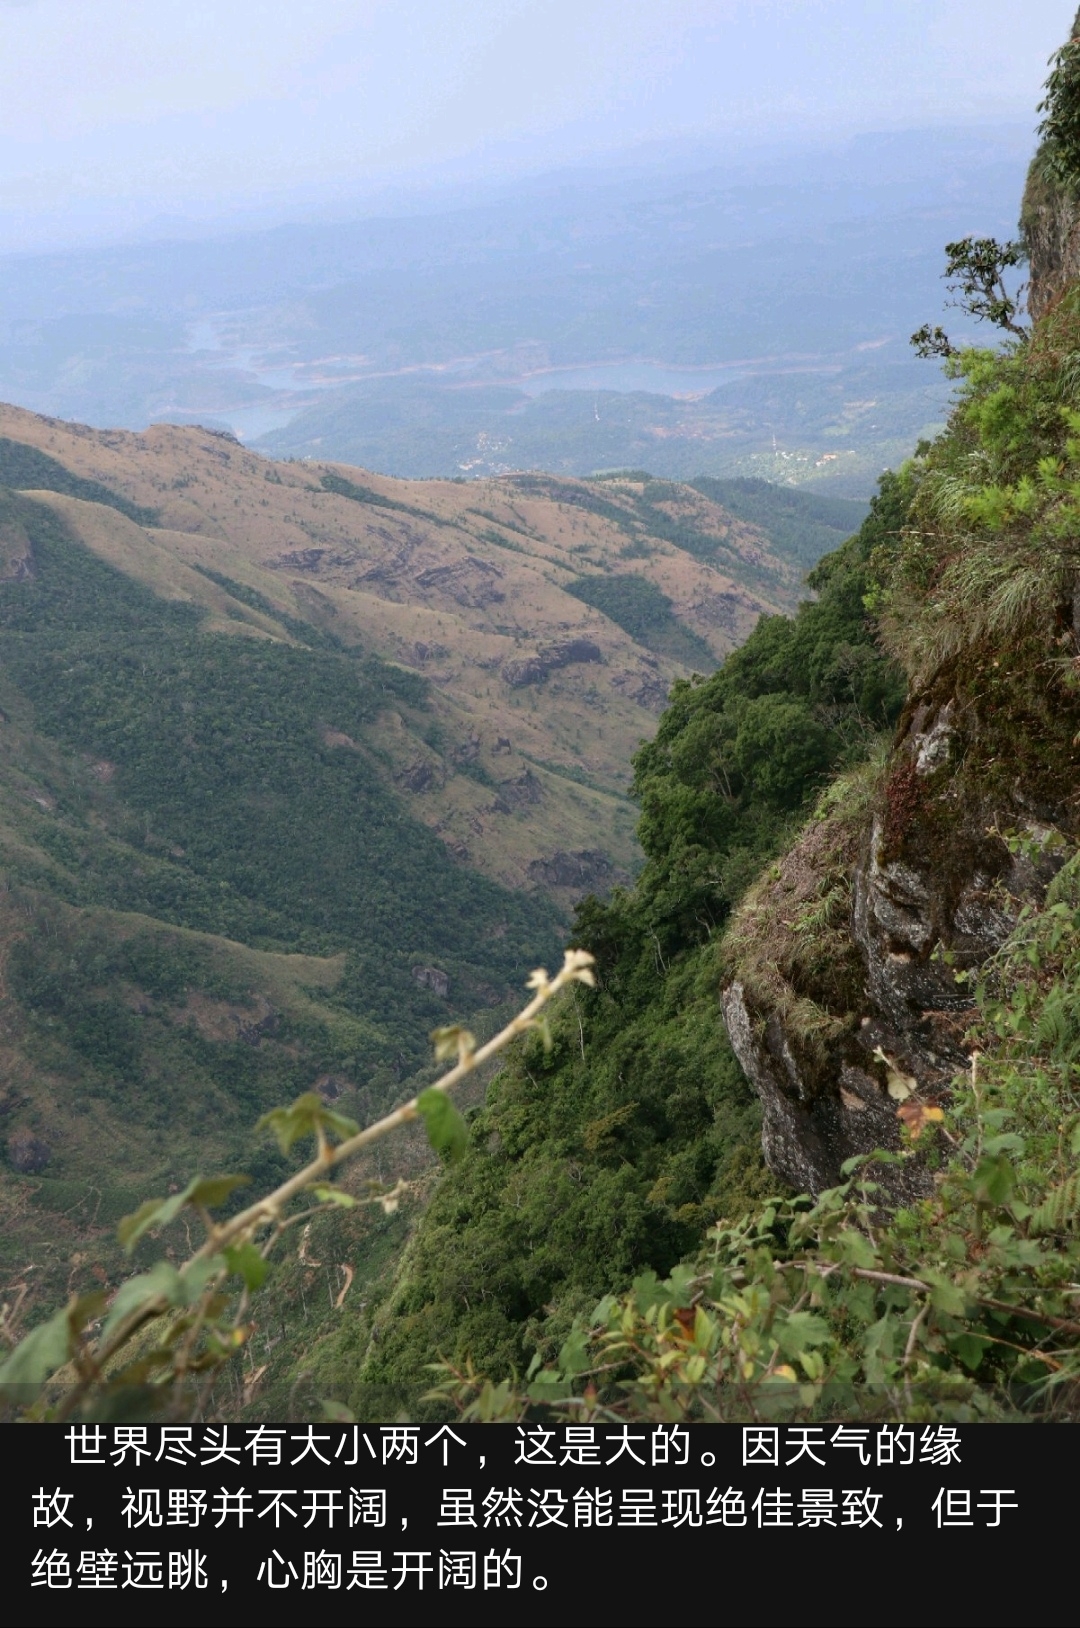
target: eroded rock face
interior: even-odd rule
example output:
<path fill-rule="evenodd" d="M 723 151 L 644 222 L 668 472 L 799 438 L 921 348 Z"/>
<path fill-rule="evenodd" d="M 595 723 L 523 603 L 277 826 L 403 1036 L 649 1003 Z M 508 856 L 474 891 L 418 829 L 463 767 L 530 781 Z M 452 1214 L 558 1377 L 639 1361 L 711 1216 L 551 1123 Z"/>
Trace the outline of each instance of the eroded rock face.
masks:
<path fill-rule="evenodd" d="M 523 772 L 514 779 L 501 782 L 493 807 L 496 812 L 506 814 L 514 810 L 538 804 L 544 800 L 543 786 L 539 778 L 527 767 Z"/>
<path fill-rule="evenodd" d="M 21 522 L 13 519 L 0 523 L 0 581 L 20 582 L 31 579 L 37 574 L 29 538 Z"/>
<path fill-rule="evenodd" d="M 902 1145 L 897 1109 L 903 1100 L 934 1104 L 948 1095 L 952 1080 L 971 1062 L 962 1046 L 970 1002 L 967 985 L 956 981 L 956 969 L 977 967 L 1004 944 L 1024 903 L 1041 896 L 1061 861 L 1048 846 L 1038 860 L 1013 856 L 1003 841 L 987 832 L 984 809 L 968 809 L 954 795 L 952 763 L 957 730 L 951 705 L 915 708 L 849 863 L 850 901 L 843 947 L 861 963 L 860 986 L 842 1003 L 820 969 L 815 985 L 785 986 L 785 999 L 736 978 L 721 993 L 722 1014 L 733 1048 L 763 1105 L 763 1150 L 770 1169 L 795 1188 L 815 1194 L 840 1181 L 845 1159 L 880 1148 L 898 1150 Z M 906 1202 L 931 1189 L 931 1175 L 917 1158 L 874 1173 L 893 1202 Z M 781 863 L 781 877 L 799 875 L 798 847 Z M 805 1013 L 809 1002 L 817 1015 L 817 1038 L 808 1042 Z M 1028 823 L 1029 835 L 1044 842 L 1050 830 Z M 938 952 L 953 951 L 951 965 Z M 812 853 L 813 835 L 802 843 Z"/>
<path fill-rule="evenodd" d="M 842 1181 L 841 1168 L 847 1158 L 882 1147 L 897 1148 L 900 1143 L 895 1104 L 872 1074 L 854 1064 L 838 1060 L 833 1090 L 820 1091 L 800 1067 L 775 1012 L 761 1030 L 747 1002 L 743 984 L 736 982 L 723 991 L 721 999 L 724 1020 L 732 1046 L 761 1101 L 763 1112 L 762 1144 L 768 1168 L 797 1190 L 815 1194 Z M 883 1173 L 895 1198 L 913 1198 L 930 1187 L 924 1171 L 890 1169 Z"/>
<path fill-rule="evenodd" d="M 1029 259 L 1028 309 L 1033 321 L 1041 318 L 1069 284 L 1080 278 L 1080 196 L 1073 193 L 1056 178 L 1047 162 L 1045 144 L 1037 153 L 1029 169 L 1022 204 L 1020 226 Z M 1078 9 L 1071 31 L 1072 39 L 1080 37 L 1080 13 Z"/>
<path fill-rule="evenodd" d="M 444 999 L 449 996 L 450 982 L 448 975 L 440 969 L 428 966 L 414 966 L 412 970 L 412 977 L 419 986 L 428 988 L 439 997 Z"/>
<path fill-rule="evenodd" d="M 1022 226 L 1029 255 L 1030 273 L 1027 300 L 1029 313 L 1034 321 L 1040 319 L 1068 285 L 1080 277 L 1080 199 L 1075 198 L 1058 186 L 1040 170 L 1040 161 L 1037 156 L 1030 171 L 1024 198 Z"/>
<path fill-rule="evenodd" d="M 509 687 L 516 688 L 543 682 L 549 672 L 574 664 L 589 663 L 602 663 L 603 657 L 602 650 L 592 641 L 582 637 L 555 643 L 531 656 L 509 660 L 503 664 L 502 675 Z"/>
<path fill-rule="evenodd" d="M 559 850 L 549 857 L 532 861 L 528 867 L 529 879 L 547 887 L 572 888 L 582 895 L 590 891 L 603 892 L 619 882 L 626 882 L 629 878 L 615 866 L 608 855 L 599 851 L 583 850 L 572 852 Z"/>
<path fill-rule="evenodd" d="M 45 1169 L 51 1159 L 52 1153 L 50 1145 L 24 1128 L 15 1131 L 8 1139 L 7 1146 L 8 1155 L 13 1168 L 21 1174 L 36 1174 Z"/>

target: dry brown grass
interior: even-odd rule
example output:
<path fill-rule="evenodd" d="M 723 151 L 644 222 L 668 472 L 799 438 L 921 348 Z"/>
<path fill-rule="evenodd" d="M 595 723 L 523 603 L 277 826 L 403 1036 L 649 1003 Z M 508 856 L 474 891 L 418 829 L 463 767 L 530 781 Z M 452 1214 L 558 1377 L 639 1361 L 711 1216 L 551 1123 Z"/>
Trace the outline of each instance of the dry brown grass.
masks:
<path fill-rule="evenodd" d="M 212 569 L 256 591 L 285 615 L 322 624 L 342 639 L 423 674 L 431 683 L 434 714 L 449 745 L 440 770 L 421 791 L 398 782 L 415 812 L 470 864 L 510 886 L 526 885 L 529 864 L 559 851 L 601 850 L 624 870 L 635 862 L 634 812 L 626 800 L 630 760 L 684 665 L 642 649 L 625 631 L 565 591 L 578 574 L 594 570 L 645 575 L 671 599 L 675 613 L 720 658 L 746 637 L 760 613 L 792 608 L 799 591 L 794 571 L 770 555 L 761 534 L 686 487 L 664 505 L 740 549 L 749 563 L 770 573 L 775 591 L 757 595 L 659 537 L 648 540 L 648 557 L 625 557 L 627 534 L 617 523 L 564 500 L 585 489 L 579 481 L 551 481 L 547 496 L 518 490 L 510 480 L 406 482 L 334 465 L 272 463 L 228 440 L 194 427 L 155 426 L 143 434 L 99 431 L 0 406 L 0 434 L 34 445 L 80 476 L 97 480 L 159 515 L 159 525 L 143 529 L 113 510 L 52 494 L 34 494 L 61 513 L 87 547 L 164 596 L 205 605 L 212 629 L 250 637 L 290 638 L 274 618 L 240 603 L 195 568 Z M 501 676 L 504 664 L 575 636 L 593 641 L 604 660 L 553 671 L 543 684 L 515 689 Z M 386 715 L 377 732 L 397 776 L 425 753 L 403 717 Z M 380 508 L 323 490 L 321 477 L 340 473 L 401 508 Z M 542 800 L 526 807 L 499 793 L 529 772 L 541 782 Z M 462 776 L 454 756 L 466 747 L 492 786 Z M 632 508 L 633 493 L 605 483 L 604 500 Z"/>

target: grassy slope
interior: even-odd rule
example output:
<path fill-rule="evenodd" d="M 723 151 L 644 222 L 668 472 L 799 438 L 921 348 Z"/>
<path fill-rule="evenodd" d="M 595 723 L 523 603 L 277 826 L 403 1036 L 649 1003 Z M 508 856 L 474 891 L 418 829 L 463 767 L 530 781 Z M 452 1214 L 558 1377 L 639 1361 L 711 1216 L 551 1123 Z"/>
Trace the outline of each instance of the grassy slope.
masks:
<path fill-rule="evenodd" d="M 554 907 L 464 871 L 394 792 L 368 730 L 390 702 L 420 737 L 428 724 L 425 681 L 373 659 L 266 637 L 225 635 L 193 604 L 161 598 L 76 543 L 52 506 L 7 493 L 0 503 L 0 533 L 33 573 L 0 586 L 1 685 L 0 842 L 5 877 L 3 1019 L 8 1067 L 3 1121 L 9 1152 L 26 1131 L 48 1154 L 7 1173 L 8 1200 L 24 1220 L 10 1218 L 5 1236 L 12 1265 L 41 1245 L 50 1258 L 98 1233 L 97 1227 L 149 1187 L 240 1157 L 250 1165 L 250 1127 L 259 1113 L 327 1076 L 347 1111 L 374 1112 L 403 1091 L 403 1079 L 427 1062 L 427 1031 L 453 1014 L 499 1007 L 520 982 L 522 968 L 551 957 L 561 931 Z M 414 968 L 434 965 L 450 977 L 449 1000 L 415 978 Z M 35 1225 L 41 1206 L 67 1219 Z M 277 1166 L 256 1153 L 261 1180 Z"/>
<path fill-rule="evenodd" d="M 424 744 L 403 733 L 389 712 L 378 726 L 391 773 L 416 813 L 463 862 L 512 887 L 536 885 L 528 867 L 560 854 L 603 853 L 617 873 L 637 862 L 626 767 L 676 679 L 695 667 L 707 669 L 748 634 L 759 612 L 793 607 L 802 567 L 772 550 L 766 535 L 690 489 L 664 483 L 662 505 L 633 482 L 611 485 L 526 477 L 472 483 L 395 481 L 325 464 L 275 465 L 208 431 L 161 426 L 140 435 L 93 431 L 0 406 L 12 474 L 49 484 L 56 504 L 89 547 L 166 595 L 204 604 L 225 627 L 243 594 L 247 622 L 286 639 L 290 622 L 363 647 L 432 680 L 432 727 Z M 575 595 L 577 584 L 610 574 L 644 578 L 669 601 L 674 629 L 645 630 L 642 641 Z M 505 665 L 582 636 L 597 645 L 603 660 L 551 670 L 543 683 L 514 687 L 502 676 Z M 154 526 L 136 526 L 114 508 L 89 503 L 83 482 L 95 483 Z"/>
<path fill-rule="evenodd" d="M 444 1177 L 420 1221 L 395 1280 L 369 1290 L 362 1317 L 338 1329 L 329 1316 L 305 1349 L 304 1362 L 323 1388 L 365 1415 L 417 1405 L 428 1363 L 440 1356 L 498 1375 L 524 1368 L 537 1347 L 550 1356 L 575 1313 L 646 1269 L 669 1270 L 719 1215 L 737 1213 L 771 1184 L 755 1149 L 757 1106 L 726 1043 L 718 1010 L 719 936 L 729 912 L 764 860 L 782 849 L 826 775 L 860 759 L 902 699 L 896 674 L 873 644 L 863 608 L 870 552 L 903 518 L 904 496 L 888 486 L 860 534 L 822 566 L 815 580 L 821 596 L 794 619 L 767 619 L 711 679 L 679 686 L 657 736 L 635 760 L 647 864 L 634 890 L 580 908 L 575 939 L 597 955 L 601 987 L 564 1001 L 550 1054 L 532 1042 L 508 1062 L 473 1121 L 470 1157 Z M 270 1362 L 270 1394 L 283 1395 L 283 1371 Z"/>

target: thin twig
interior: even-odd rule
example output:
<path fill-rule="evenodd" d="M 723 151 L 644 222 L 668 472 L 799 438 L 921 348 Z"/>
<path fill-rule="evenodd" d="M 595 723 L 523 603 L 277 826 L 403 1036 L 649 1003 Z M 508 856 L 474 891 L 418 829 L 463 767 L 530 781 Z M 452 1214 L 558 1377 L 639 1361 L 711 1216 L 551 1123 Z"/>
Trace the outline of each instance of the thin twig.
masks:
<path fill-rule="evenodd" d="M 1033 1321 L 1040 1322 L 1060 1332 L 1080 1337 L 1080 1323 L 1058 1317 L 1049 1313 L 1013 1305 L 993 1299 L 979 1298 L 977 1303 L 986 1308 L 1001 1311 Z"/>
<path fill-rule="evenodd" d="M 207 1260 L 265 1225 L 275 1225 L 275 1238 L 287 1224 L 280 1220 L 282 1208 L 312 1183 L 372 1143 L 419 1116 L 418 1097 L 414 1098 L 334 1147 L 328 1144 L 322 1126 L 317 1126 L 317 1156 L 266 1198 L 260 1199 L 221 1225 L 210 1222 L 209 1236 L 180 1269 L 181 1278 L 200 1261 Z M 542 971 L 535 972 L 528 983 L 537 993 L 524 1009 L 487 1043 L 462 1055 L 458 1063 L 429 1089 L 444 1093 L 453 1089 L 486 1060 L 533 1027 L 540 1011 L 566 984 L 581 981 L 592 983 L 592 956 L 583 951 L 567 950 L 563 967 L 552 979 Z M 109 1340 L 92 1357 L 93 1376 L 85 1377 L 61 1403 L 56 1417 L 65 1417 L 104 1368 L 140 1328 L 169 1309 L 165 1296 L 157 1296 L 136 1309 L 118 1326 Z M 85 1346 L 74 1360 L 90 1355 Z M 212 1281 L 205 1291 L 208 1298 L 215 1286 Z"/>
<path fill-rule="evenodd" d="M 919 1330 L 929 1311 L 929 1301 L 925 1301 L 916 1315 L 912 1320 L 900 1370 L 904 1375 L 905 1398 L 909 1409 L 913 1404 L 910 1377 L 908 1370 L 914 1351 Z"/>

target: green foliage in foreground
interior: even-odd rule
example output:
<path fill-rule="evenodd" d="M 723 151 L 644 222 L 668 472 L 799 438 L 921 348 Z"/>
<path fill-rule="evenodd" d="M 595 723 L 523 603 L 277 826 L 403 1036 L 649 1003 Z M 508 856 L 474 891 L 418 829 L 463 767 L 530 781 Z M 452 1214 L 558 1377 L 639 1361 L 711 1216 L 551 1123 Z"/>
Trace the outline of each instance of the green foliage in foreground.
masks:
<path fill-rule="evenodd" d="M 875 1181 L 876 1165 L 915 1157 L 917 1148 L 850 1160 L 845 1183 L 817 1198 L 773 1198 L 735 1226 L 725 1221 L 710 1232 L 705 1248 L 664 1279 L 643 1273 L 626 1294 L 608 1296 L 576 1323 L 553 1360 L 538 1351 L 524 1381 L 491 1382 L 461 1363 L 444 1369 L 438 1395 L 473 1419 L 506 1420 L 572 1405 L 574 1418 L 734 1419 L 1075 1417 L 1080 1409 L 1080 1181 L 1076 1174 L 1080 1147 L 1080 858 L 1073 858 L 1053 882 L 1042 909 L 1024 911 L 1012 938 L 981 976 L 971 1042 L 979 1054 L 940 1127 L 929 1117 L 918 1138 L 937 1174 L 935 1196 L 883 1219 Z"/>
<path fill-rule="evenodd" d="M 369 1176 L 364 1200 L 328 1179 L 380 1139 L 410 1123 L 422 1122 L 432 1149 L 452 1163 L 462 1156 L 468 1139 L 465 1124 L 447 1094 L 520 1035 L 535 1030 L 547 1036 L 546 1007 L 561 991 L 578 983 L 594 985 L 591 955 L 570 949 L 555 976 L 536 969 L 527 982 L 532 995 L 524 1007 L 484 1043 L 457 1024 L 435 1032 L 436 1058 L 457 1060 L 436 1082 L 364 1128 L 328 1104 L 318 1091 L 303 1092 L 288 1106 L 269 1110 L 254 1128 L 271 1131 L 283 1156 L 310 1138 L 316 1143 L 311 1156 L 248 1206 L 235 1207 L 236 1192 L 250 1183 L 246 1173 L 193 1178 L 164 1197 L 148 1198 L 120 1222 L 117 1236 L 129 1256 L 152 1235 L 182 1224 L 187 1234 L 187 1258 L 177 1267 L 174 1250 L 125 1280 L 111 1296 L 103 1287 L 69 1294 L 65 1305 L 20 1338 L 19 1321 L 24 1291 L 0 1309 L 0 1340 L 11 1349 L 0 1367 L 0 1406 L 35 1419 L 138 1417 L 153 1413 L 176 1417 L 202 1413 L 212 1401 L 213 1386 L 257 1329 L 247 1318 L 250 1300 L 266 1283 L 276 1245 L 291 1228 L 306 1221 L 298 1257 L 306 1273 L 322 1264 L 305 1255 L 312 1218 L 349 1211 L 366 1202 L 392 1217 L 408 1184 L 399 1179 L 392 1188 Z M 333 1307 L 338 1309 L 355 1278 L 354 1268 L 345 1265 L 345 1282 Z M 194 1247 L 189 1233 L 193 1222 L 202 1226 L 203 1240 Z M 232 1213 L 213 1215 L 227 1205 Z"/>
<path fill-rule="evenodd" d="M 368 1358 L 354 1378 L 327 1357 L 322 1370 L 338 1395 L 364 1409 L 376 1386 L 417 1390 L 435 1353 L 493 1374 L 522 1371 L 536 1347 L 552 1353 L 575 1312 L 647 1268 L 667 1273 L 719 1216 L 738 1214 L 767 1187 L 757 1151 L 757 1104 L 727 1044 L 717 1005 L 719 932 L 748 882 L 797 827 L 816 788 L 828 774 L 862 758 L 876 732 L 897 712 L 902 694 L 897 672 L 874 645 L 862 602 L 871 584 L 869 556 L 906 515 L 907 487 L 889 478 L 862 530 L 812 578 L 819 595 L 792 620 L 768 617 L 712 677 L 678 684 L 655 739 L 635 759 L 647 864 L 635 888 L 579 907 L 575 941 L 596 955 L 599 988 L 575 993 L 553 1021 L 550 1052 L 535 1043 L 509 1060 L 472 1125 L 471 1155 L 445 1177 L 418 1227 L 394 1290 L 375 1318 Z"/>

